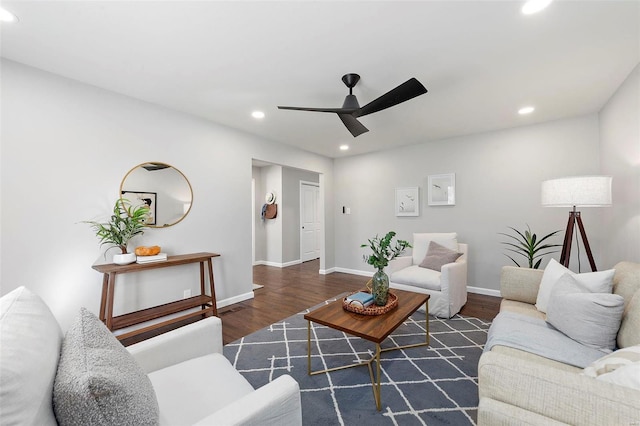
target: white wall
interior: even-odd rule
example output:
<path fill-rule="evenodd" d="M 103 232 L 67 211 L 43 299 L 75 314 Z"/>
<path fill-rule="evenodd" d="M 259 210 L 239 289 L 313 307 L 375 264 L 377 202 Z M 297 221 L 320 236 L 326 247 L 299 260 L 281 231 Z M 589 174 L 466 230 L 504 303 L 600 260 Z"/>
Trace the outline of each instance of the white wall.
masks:
<path fill-rule="evenodd" d="M 282 176 L 282 166 L 273 165 L 261 168 L 261 181 L 262 185 L 261 192 L 265 200 L 264 195 L 270 192 L 274 193 L 276 197 L 275 203 L 278 210 L 275 218 L 262 221 L 260 225 L 263 228 L 265 237 L 265 255 L 264 260 L 269 264 L 274 264 L 278 265 L 282 263 L 282 249 L 283 245 L 282 236 L 283 221 L 282 214 Z"/>
<path fill-rule="evenodd" d="M 342 270 L 367 271 L 359 245 L 375 234 L 395 229 L 401 238 L 410 239 L 413 231 L 458 231 L 461 240 L 470 244 L 470 286 L 497 289 L 500 266 L 508 264 L 498 233 L 512 226 L 522 229 L 527 222 L 538 234 L 565 228 L 569 210 L 540 207 L 540 183 L 547 178 L 602 172 L 614 175 L 614 208 L 583 210 L 583 217 L 598 266 L 603 269 L 622 259 L 638 261 L 638 196 L 640 155 L 638 151 L 638 68 L 634 71 L 600 115 L 602 146 L 599 141 L 600 128 L 597 114 L 527 127 L 468 136 L 334 161 L 250 135 L 2 59 L 1 100 L 0 217 L 0 295 L 24 284 L 43 296 L 65 329 L 81 305 L 98 312 L 102 277 L 89 266 L 102 258 L 97 239 L 81 221 L 108 215 L 117 196 L 122 178 L 136 164 L 158 160 L 174 165 L 188 177 L 194 192 L 194 205 L 188 217 L 174 227 L 149 230 L 133 244 L 159 244 L 170 254 L 203 251 L 220 252 L 222 256 L 214 261 L 218 299 L 228 304 L 251 295 L 251 194 L 252 158 L 319 173 L 325 232 L 320 271 Z M 116 292 L 116 313 L 144 307 L 181 297 L 186 286 L 197 291 L 197 269 L 186 266 L 145 277 L 129 276 Z M 428 207 L 426 201 L 427 175 L 456 172 L 458 205 L 451 207 Z M 418 218 L 393 216 L 394 187 L 418 185 L 421 189 L 421 214 Z M 352 215 L 342 215 L 341 206 L 351 207 Z"/>
<path fill-rule="evenodd" d="M 539 235 L 562 229 L 564 235 L 569 209 L 543 208 L 540 203 L 540 189 L 542 180 L 569 175 L 599 173 L 598 116 L 593 114 L 587 116 L 501 131 L 466 136 L 393 150 L 335 160 L 335 249 L 337 270 L 373 271 L 361 259 L 366 250 L 358 247 L 372 236 L 394 230 L 401 239 L 412 240 L 412 232 L 458 232 L 460 241 L 469 244 L 469 286 L 498 290 L 500 267 L 512 263 L 504 256 L 505 248 L 499 243 L 504 239 L 497 233 L 508 232 L 508 225 L 523 230 L 527 223 Z M 427 176 L 442 173 L 456 173 L 456 206 L 427 206 Z M 394 187 L 420 186 L 420 217 L 394 217 Z M 602 212 L 592 209 L 583 214 L 596 262 L 603 257 L 602 233 L 599 227 Z M 342 214 L 341 206 L 351 207 L 351 215 Z M 576 270 L 577 255 L 572 254 L 572 269 Z M 562 235 L 554 241 L 562 245 Z M 548 256 L 541 266 L 546 265 Z"/>
<path fill-rule="evenodd" d="M 173 164 L 187 176 L 194 190 L 193 207 L 188 217 L 177 225 L 164 229 L 150 229 L 132 244 L 159 244 L 170 254 L 212 251 L 223 255 L 214 261 L 217 296 L 220 301 L 232 302 L 252 295 L 251 242 L 251 194 L 252 158 L 322 173 L 327 181 L 324 197 L 332 200 L 332 161 L 326 158 L 267 141 L 199 119 L 116 94 L 2 59 L 1 100 L 1 184 L 0 202 L 3 208 L 0 224 L 2 268 L 0 274 L 1 295 L 23 284 L 30 287 L 47 301 L 65 329 L 82 305 L 96 313 L 99 307 L 102 276 L 90 267 L 101 255 L 96 237 L 82 221 L 106 216 L 112 209 L 123 177 L 133 166 L 150 160 Z M 142 279 L 131 273 L 116 293 L 116 313 L 181 298 L 185 288 L 199 289 L 197 267 L 186 265 L 175 269 L 155 271 Z M 325 251 L 322 268 L 333 267 L 333 217 L 328 215 Z"/>
<path fill-rule="evenodd" d="M 606 237 L 604 245 L 603 267 L 610 267 L 622 260 L 640 262 L 640 64 L 630 74 L 600 113 L 600 133 L 601 145 L 600 149 L 602 174 L 612 175 L 613 197 L 612 207 L 603 209 L 604 218 L 603 227 Z"/>
<path fill-rule="evenodd" d="M 255 260 L 257 264 L 266 258 L 266 237 L 265 228 L 261 216 L 262 208 L 265 202 L 265 195 L 263 191 L 262 177 L 261 168 L 253 166 L 252 169 L 252 175 L 255 182 L 255 197 L 254 210 L 252 214 L 254 218 L 255 240 Z"/>

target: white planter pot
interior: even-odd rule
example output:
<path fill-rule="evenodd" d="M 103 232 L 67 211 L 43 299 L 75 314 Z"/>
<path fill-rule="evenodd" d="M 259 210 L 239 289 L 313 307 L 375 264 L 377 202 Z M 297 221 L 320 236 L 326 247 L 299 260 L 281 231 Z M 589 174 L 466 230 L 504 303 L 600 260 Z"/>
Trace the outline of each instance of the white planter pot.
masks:
<path fill-rule="evenodd" d="M 120 265 L 124 265 L 132 263 L 136 261 L 137 257 L 134 253 L 129 253 L 125 254 L 117 254 L 113 256 L 113 263 Z"/>

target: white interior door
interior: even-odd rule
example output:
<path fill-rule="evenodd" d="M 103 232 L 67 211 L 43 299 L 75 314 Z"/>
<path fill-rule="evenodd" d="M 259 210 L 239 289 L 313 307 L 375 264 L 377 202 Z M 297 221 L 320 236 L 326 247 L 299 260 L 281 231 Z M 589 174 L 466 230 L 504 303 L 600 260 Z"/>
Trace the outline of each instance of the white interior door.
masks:
<path fill-rule="evenodd" d="M 313 183 L 301 182 L 300 189 L 300 227 L 300 250 L 301 252 L 300 257 L 302 262 L 320 258 L 320 244 L 322 233 L 319 211 L 319 197 L 320 193 L 318 184 Z"/>

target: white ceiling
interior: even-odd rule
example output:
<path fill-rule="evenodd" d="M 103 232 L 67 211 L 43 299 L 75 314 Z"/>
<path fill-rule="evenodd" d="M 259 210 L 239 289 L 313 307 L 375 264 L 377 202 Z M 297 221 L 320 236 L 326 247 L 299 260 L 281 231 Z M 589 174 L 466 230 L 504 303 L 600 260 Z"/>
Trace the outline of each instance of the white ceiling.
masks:
<path fill-rule="evenodd" d="M 20 18 L 16 24 L 1 23 L 1 52 L 3 57 L 116 92 L 190 114 L 329 157 L 338 157 L 598 112 L 640 59 L 640 1 L 556 1 L 540 14 L 525 16 L 520 11 L 523 1 L 375 1 L 252 2 L 184 1 L 2 1 L 2 5 Z M 335 114 L 278 110 L 275 106 L 340 107 L 348 90 L 341 81 L 342 74 L 356 72 L 362 76 L 354 91 L 362 106 L 413 76 L 420 80 L 430 92 L 400 105 L 359 119 L 370 131 L 354 139 Z M 516 109 L 531 104 L 537 108 L 531 116 L 519 116 Z M 255 109 L 263 110 L 267 116 L 259 122 L 249 115 Z M 337 148 L 346 142 L 352 148 L 345 153 Z"/>

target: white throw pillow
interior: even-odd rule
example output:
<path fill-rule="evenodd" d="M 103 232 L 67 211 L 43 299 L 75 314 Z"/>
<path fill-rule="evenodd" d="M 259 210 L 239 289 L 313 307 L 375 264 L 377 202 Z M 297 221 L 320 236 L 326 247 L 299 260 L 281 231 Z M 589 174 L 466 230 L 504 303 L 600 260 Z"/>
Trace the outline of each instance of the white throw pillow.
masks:
<path fill-rule="evenodd" d="M 640 362 L 640 345 L 634 345 L 634 346 L 623 348 L 606 355 L 599 359 L 593 362 L 583 370 L 582 374 L 587 376 L 596 378 L 601 375 L 609 373 L 621 367 L 635 363 Z"/>
<path fill-rule="evenodd" d="M 57 425 L 53 410 L 51 398 L 63 335 L 55 317 L 42 299 L 37 295 L 24 287 L 19 287 L 0 298 L 0 378 L 1 424 L 30 425 Z"/>
<path fill-rule="evenodd" d="M 597 360 L 584 369 L 581 374 L 587 376 L 619 385 L 637 389 L 640 389 L 640 345 L 636 345 L 626 348 L 620 349 Z"/>
<path fill-rule="evenodd" d="M 540 312 L 547 313 L 547 308 L 551 292 L 554 286 L 560 278 L 566 273 L 574 276 L 579 283 L 593 293 L 611 293 L 613 286 L 613 278 L 615 271 L 614 269 L 603 271 L 587 273 L 577 274 L 571 271 L 559 263 L 555 259 L 551 259 L 544 271 L 539 289 L 535 306 Z"/>
<path fill-rule="evenodd" d="M 616 339 L 624 309 L 624 298 L 619 295 L 608 293 L 593 293 L 577 281 L 576 277 L 565 273 L 558 281 L 552 290 L 547 312 L 547 322 L 572 339 L 584 345 L 605 351 L 610 351 L 615 347 Z"/>
<path fill-rule="evenodd" d="M 597 380 L 605 381 L 622 386 L 640 390 L 640 362 L 636 362 L 619 368 L 610 373 L 604 374 L 597 377 Z"/>

